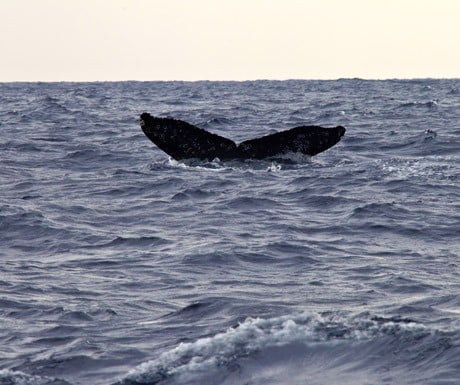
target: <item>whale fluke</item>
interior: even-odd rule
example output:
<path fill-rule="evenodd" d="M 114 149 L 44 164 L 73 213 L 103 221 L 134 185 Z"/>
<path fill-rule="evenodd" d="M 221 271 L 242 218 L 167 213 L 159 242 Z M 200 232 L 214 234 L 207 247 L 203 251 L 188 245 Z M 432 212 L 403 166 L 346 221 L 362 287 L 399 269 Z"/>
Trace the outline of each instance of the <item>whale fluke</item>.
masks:
<path fill-rule="evenodd" d="M 341 126 L 326 128 L 318 126 L 300 126 L 258 138 L 245 141 L 237 145 L 231 140 L 209 132 L 183 121 L 170 118 L 164 118 L 154 117 L 147 113 L 143 113 L 140 117 L 140 125 L 145 135 L 162 150 L 176 160 L 192 159 L 207 160 L 211 161 L 216 158 L 223 160 L 234 160 L 261 159 L 281 157 L 286 154 L 297 153 L 313 156 L 328 149 L 340 141 L 346 130 Z"/>

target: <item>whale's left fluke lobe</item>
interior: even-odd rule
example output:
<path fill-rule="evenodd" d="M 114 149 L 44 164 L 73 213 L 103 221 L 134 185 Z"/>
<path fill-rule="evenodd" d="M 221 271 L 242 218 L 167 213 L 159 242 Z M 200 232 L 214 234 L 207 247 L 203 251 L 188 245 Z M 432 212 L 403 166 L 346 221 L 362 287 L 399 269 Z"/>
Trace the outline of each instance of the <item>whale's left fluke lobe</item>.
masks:
<path fill-rule="evenodd" d="M 154 117 L 147 113 L 143 113 L 140 117 L 140 125 L 146 136 L 162 150 L 176 160 L 190 159 L 211 160 L 217 158 L 225 160 L 266 159 L 280 157 L 287 154 L 298 153 L 313 156 L 331 147 L 340 141 L 345 132 L 345 128 L 341 126 L 330 128 L 315 126 L 301 126 L 262 137 L 245 141 L 238 146 L 231 140 L 209 132 L 183 121 L 169 118 L 162 118 Z"/>
<path fill-rule="evenodd" d="M 143 113 L 140 117 L 140 121 L 141 127 L 146 136 L 162 150 L 176 160 L 189 159 L 212 160 L 216 158 L 222 159 L 230 159 L 237 150 L 237 146 L 233 141 L 215 134 L 210 133 L 202 129 L 192 125 L 184 121 L 168 118 L 160 118 L 154 117 L 147 113 Z"/>

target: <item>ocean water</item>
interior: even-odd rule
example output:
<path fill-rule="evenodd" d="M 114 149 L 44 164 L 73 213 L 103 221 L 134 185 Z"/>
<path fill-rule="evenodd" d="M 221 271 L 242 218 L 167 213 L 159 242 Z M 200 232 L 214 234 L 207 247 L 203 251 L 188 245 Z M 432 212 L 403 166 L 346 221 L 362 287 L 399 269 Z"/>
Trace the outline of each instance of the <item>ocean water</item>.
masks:
<path fill-rule="evenodd" d="M 332 81 L 50 83 L 2 83 L 0 92 L 0 385 L 45 385 L 223 384 L 228 385 L 387 384 L 460 385 L 460 79 L 371 81 L 344 79 Z M 294 163 L 240 162 L 179 163 L 170 159 L 144 136 L 137 122 L 141 112 L 182 119 L 237 142 L 302 124 L 343 125 L 348 129 L 340 144 L 314 157 L 294 159 Z"/>

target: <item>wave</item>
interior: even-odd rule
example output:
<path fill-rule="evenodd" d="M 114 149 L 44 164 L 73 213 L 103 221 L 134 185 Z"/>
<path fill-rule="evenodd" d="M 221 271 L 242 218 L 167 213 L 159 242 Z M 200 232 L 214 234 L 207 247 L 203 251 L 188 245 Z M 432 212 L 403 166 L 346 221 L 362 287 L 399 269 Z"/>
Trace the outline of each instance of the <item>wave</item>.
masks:
<path fill-rule="evenodd" d="M 71 385 L 69 382 L 59 379 L 45 376 L 31 375 L 18 371 L 6 369 L 0 371 L 0 384 L 5 385 Z"/>
<path fill-rule="evenodd" d="M 273 210 L 273 207 L 276 207 L 280 205 L 277 201 L 272 199 L 247 196 L 243 195 L 232 199 L 224 204 L 225 207 L 232 210 L 240 210 L 251 211 L 264 210 L 262 209 L 269 210 Z"/>
<path fill-rule="evenodd" d="M 431 101 L 423 102 L 410 102 L 402 103 L 397 107 L 400 108 L 420 108 L 433 109 L 437 108 L 439 104 L 439 100 L 429 100 Z"/>
<path fill-rule="evenodd" d="M 218 126 L 227 126 L 232 124 L 233 120 L 223 117 L 209 117 L 211 118 L 207 118 L 204 122 L 198 124 L 200 127 L 205 128 L 212 128 Z"/>
<path fill-rule="evenodd" d="M 384 176 L 390 178 L 396 178 L 402 180 L 407 180 L 412 179 L 432 181 L 444 181 L 452 179 L 458 174 L 455 165 L 455 156 L 451 156 L 445 154 L 441 156 L 437 155 L 427 155 L 422 158 L 417 156 L 393 157 L 386 160 L 380 160 L 376 161 L 376 168 L 381 170 Z"/>
<path fill-rule="evenodd" d="M 161 245 L 168 244 L 168 241 L 160 237 L 153 236 L 135 237 L 123 237 L 119 236 L 114 239 L 101 247 L 126 247 L 130 246 L 141 247 L 154 247 Z"/>
<path fill-rule="evenodd" d="M 421 383 L 416 380 L 436 379 L 439 374 L 435 369 L 442 369 L 442 374 L 447 378 L 454 378 L 456 368 L 454 356 L 459 353 L 459 347 L 455 346 L 451 334 L 430 329 L 411 319 L 395 317 L 387 318 L 363 314 L 348 318 L 332 313 L 319 314 L 306 312 L 295 316 L 284 316 L 268 319 L 250 318 L 236 326 L 216 335 L 199 339 L 193 342 L 182 343 L 151 361 L 146 362 L 133 369 L 117 385 L 164 384 L 274 384 L 285 383 L 287 377 L 290 384 L 343 384 L 344 377 L 355 383 L 365 376 L 381 383 Z"/>

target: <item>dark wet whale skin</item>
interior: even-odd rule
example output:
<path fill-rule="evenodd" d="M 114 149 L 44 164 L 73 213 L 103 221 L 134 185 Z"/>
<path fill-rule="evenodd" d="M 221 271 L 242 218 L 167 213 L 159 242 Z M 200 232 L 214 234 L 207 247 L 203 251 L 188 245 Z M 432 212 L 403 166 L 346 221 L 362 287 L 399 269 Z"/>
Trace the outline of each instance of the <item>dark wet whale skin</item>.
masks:
<path fill-rule="evenodd" d="M 245 141 L 237 145 L 231 140 L 192 125 L 184 121 L 170 118 L 154 117 L 146 112 L 140 116 L 140 125 L 146 136 L 162 150 L 176 160 L 190 159 L 211 160 L 218 158 L 222 160 L 231 160 L 262 159 L 273 158 L 291 153 L 299 153 L 312 156 L 324 151 L 338 143 L 346 130 L 341 126 L 326 128 L 318 126 L 300 126 L 258 138 Z"/>

